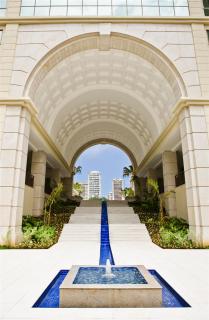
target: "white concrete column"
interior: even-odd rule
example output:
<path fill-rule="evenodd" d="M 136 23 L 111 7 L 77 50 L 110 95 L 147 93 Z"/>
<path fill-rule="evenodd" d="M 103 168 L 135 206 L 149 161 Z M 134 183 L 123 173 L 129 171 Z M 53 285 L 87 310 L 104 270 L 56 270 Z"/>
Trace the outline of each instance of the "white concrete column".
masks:
<path fill-rule="evenodd" d="M 10 17 L 16 17 L 20 15 L 21 0 L 7 0 L 7 6 L 6 15 Z"/>
<path fill-rule="evenodd" d="M 204 245 L 209 245 L 209 138 L 207 122 L 207 113 L 209 116 L 209 107 L 199 106 L 190 106 L 182 111 L 179 116 L 184 164 L 186 188 L 188 212 L 189 223 L 190 227 L 190 237 L 197 243 Z"/>
<path fill-rule="evenodd" d="M 178 173 L 177 160 L 176 152 L 166 151 L 162 154 L 163 173 L 164 187 L 164 192 L 168 192 L 171 191 L 170 195 L 167 196 L 165 200 L 166 209 L 170 217 L 171 216 L 175 216 L 177 215 L 176 210 L 176 200 L 175 193 L 173 192 L 176 186 L 175 181 L 175 177 Z"/>
<path fill-rule="evenodd" d="M 38 152 L 33 152 L 32 159 L 31 173 L 34 177 L 34 182 L 33 203 L 33 216 L 39 216 L 43 214 L 43 211 L 45 194 L 44 190 L 45 186 L 46 163 L 46 161 L 47 157 L 45 152 L 41 151 L 36 151 Z"/>
<path fill-rule="evenodd" d="M 190 12 L 190 16 L 204 16 L 203 4 L 203 0 L 188 0 L 189 8 Z"/>
<path fill-rule="evenodd" d="M 73 177 L 65 177 L 61 179 L 61 180 L 63 184 L 63 191 L 66 195 L 69 198 L 73 197 L 72 196 L 73 180 Z"/>
<path fill-rule="evenodd" d="M 29 137 L 31 116 L 27 109 L 23 108 L 20 106 L 0 106 L 0 243 L 9 244 L 15 244 L 22 240 L 22 221 L 23 205 L 25 182 L 25 177 Z"/>

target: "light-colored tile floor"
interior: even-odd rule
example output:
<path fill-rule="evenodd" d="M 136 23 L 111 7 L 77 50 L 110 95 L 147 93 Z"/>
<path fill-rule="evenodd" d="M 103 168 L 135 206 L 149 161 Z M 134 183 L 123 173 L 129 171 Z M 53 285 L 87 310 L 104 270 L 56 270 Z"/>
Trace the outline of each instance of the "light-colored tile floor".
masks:
<path fill-rule="evenodd" d="M 142 264 L 149 268 L 156 269 L 174 288 L 180 294 L 192 305 L 192 308 L 168 309 L 163 308 L 155 309 L 42 309 L 32 308 L 32 306 L 60 269 L 69 269 L 72 264 L 86 264 L 97 265 L 99 260 L 100 244 L 98 240 L 90 241 L 67 241 L 59 243 L 48 250 L 0 250 L 0 319 L 11 320 L 19 319 L 52 320 L 83 320 L 105 319 L 134 320 L 140 319 L 147 320 L 209 320 L 209 250 L 167 250 L 161 249 L 148 241 L 130 239 L 126 240 L 121 241 L 113 240 L 111 243 L 114 258 L 117 264 Z M 91 221 L 89 215 L 85 223 L 91 225 Z M 117 229 L 114 222 L 114 227 L 117 233 Z"/>

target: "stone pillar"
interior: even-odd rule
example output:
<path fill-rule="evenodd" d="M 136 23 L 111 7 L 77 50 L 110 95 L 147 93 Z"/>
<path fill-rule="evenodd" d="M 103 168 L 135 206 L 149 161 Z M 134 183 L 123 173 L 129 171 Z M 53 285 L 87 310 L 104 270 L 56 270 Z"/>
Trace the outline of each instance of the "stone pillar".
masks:
<path fill-rule="evenodd" d="M 51 176 L 57 184 L 61 181 L 61 174 L 59 169 L 52 169 L 51 172 Z"/>
<path fill-rule="evenodd" d="M 188 0 L 190 15 L 191 16 L 204 16 L 203 4 L 203 0 Z"/>
<path fill-rule="evenodd" d="M 73 177 L 64 177 L 66 178 L 62 178 L 61 180 L 63 184 L 63 191 L 68 198 L 71 198 L 72 197 L 73 181 Z"/>
<path fill-rule="evenodd" d="M 167 196 L 165 200 L 165 204 L 167 212 L 168 212 L 169 216 L 175 216 L 177 215 L 176 210 L 176 199 L 174 191 L 176 186 L 175 181 L 175 177 L 178 173 L 177 159 L 176 152 L 166 151 L 165 151 L 162 156 L 163 172 L 164 188 L 164 192 L 168 192 L 171 191 L 170 195 Z"/>
<path fill-rule="evenodd" d="M 21 1 L 22 0 L 7 0 L 7 6 L 6 15 L 10 17 L 16 17 L 20 15 Z"/>
<path fill-rule="evenodd" d="M 209 245 L 209 138 L 207 120 L 209 116 L 209 107 L 199 106 L 191 106 L 181 111 L 179 117 L 181 136 L 184 165 L 188 212 L 190 235 L 192 240 L 201 245 Z"/>
<path fill-rule="evenodd" d="M 22 240 L 22 220 L 23 206 L 25 182 L 25 177 L 27 157 L 30 126 L 31 116 L 27 109 L 20 106 L 0 106 L 0 244 L 15 244 Z"/>
<path fill-rule="evenodd" d="M 44 190 L 45 186 L 46 163 L 46 159 L 47 159 L 45 152 L 41 151 L 36 151 L 38 152 L 33 152 L 32 159 L 31 173 L 34 177 L 34 182 L 33 203 L 33 216 L 39 216 L 43 214 L 43 211 L 45 194 Z"/>

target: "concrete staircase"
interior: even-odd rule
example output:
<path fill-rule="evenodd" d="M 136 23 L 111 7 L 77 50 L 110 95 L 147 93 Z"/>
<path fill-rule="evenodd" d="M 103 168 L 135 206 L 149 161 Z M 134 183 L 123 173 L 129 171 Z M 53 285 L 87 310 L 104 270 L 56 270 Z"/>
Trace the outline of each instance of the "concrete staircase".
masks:
<path fill-rule="evenodd" d="M 144 224 L 141 224 L 138 216 L 134 213 L 133 209 L 129 207 L 126 201 L 108 201 L 108 213 L 109 227 L 110 243 L 117 242 L 122 242 L 122 243 L 131 241 L 141 243 L 152 243 L 148 232 Z M 95 242 L 100 244 L 101 203 L 98 201 L 93 201 L 82 201 L 80 207 L 77 207 L 74 214 L 72 214 L 69 223 L 65 225 L 61 234 L 59 241 L 59 243 L 76 242 Z"/>

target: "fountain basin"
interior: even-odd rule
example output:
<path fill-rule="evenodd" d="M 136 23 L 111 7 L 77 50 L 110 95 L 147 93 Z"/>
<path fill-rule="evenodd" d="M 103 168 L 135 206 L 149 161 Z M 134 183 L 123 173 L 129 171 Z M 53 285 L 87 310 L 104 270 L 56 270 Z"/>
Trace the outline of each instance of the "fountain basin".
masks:
<path fill-rule="evenodd" d="M 109 279 L 103 276 L 105 272 L 105 266 L 73 266 L 60 287 L 60 307 L 66 308 L 69 307 L 82 308 L 80 307 L 89 308 L 105 308 L 109 307 L 112 308 L 157 307 L 162 307 L 162 288 L 154 278 L 147 270 L 145 267 L 140 265 L 141 266 L 112 266 L 112 273 L 116 276 Z"/>

